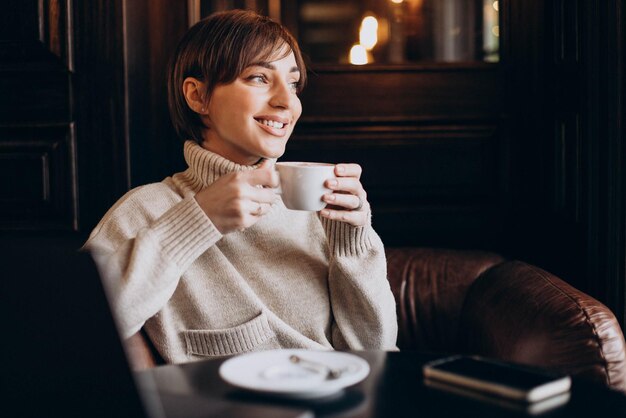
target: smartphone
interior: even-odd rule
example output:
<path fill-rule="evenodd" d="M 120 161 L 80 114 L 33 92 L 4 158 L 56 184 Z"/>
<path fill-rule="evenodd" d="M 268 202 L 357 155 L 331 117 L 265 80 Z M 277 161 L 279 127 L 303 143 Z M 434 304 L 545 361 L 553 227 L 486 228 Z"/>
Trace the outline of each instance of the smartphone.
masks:
<path fill-rule="evenodd" d="M 464 388 L 523 402 L 538 402 L 569 391 L 571 386 L 571 378 L 567 375 L 550 372 L 535 368 L 493 360 L 477 356 L 454 356 L 426 363 L 423 367 L 424 378 L 442 382 Z"/>

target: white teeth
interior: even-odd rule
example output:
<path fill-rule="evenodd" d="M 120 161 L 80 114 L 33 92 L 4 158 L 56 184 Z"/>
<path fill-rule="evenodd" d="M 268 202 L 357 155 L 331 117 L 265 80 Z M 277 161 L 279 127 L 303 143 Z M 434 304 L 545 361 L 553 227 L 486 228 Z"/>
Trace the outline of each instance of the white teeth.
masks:
<path fill-rule="evenodd" d="M 260 124 L 261 123 L 268 126 L 280 129 L 284 127 L 284 124 L 280 122 L 276 121 L 268 120 L 260 120 Z"/>

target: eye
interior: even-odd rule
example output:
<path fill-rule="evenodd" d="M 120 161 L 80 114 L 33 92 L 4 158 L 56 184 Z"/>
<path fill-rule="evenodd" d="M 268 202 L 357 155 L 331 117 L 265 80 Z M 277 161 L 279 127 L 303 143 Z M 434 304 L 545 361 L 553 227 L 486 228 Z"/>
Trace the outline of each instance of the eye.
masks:
<path fill-rule="evenodd" d="M 247 80 L 254 83 L 262 84 L 266 84 L 268 81 L 266 76 L 262 74 L 254 74 L 248 77 L 247 76 Z"/>
<path fill-rule="evenodd" d="M 297 93 L 299 91 L 300 85 L 300 80 L 289 83 L 290 88 L 292 91 Z"/>

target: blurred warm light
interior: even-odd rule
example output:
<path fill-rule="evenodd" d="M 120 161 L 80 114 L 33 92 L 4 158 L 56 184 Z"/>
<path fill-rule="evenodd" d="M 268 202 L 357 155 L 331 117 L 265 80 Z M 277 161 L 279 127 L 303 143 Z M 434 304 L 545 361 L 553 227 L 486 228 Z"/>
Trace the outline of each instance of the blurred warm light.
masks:
<path fill-rule="evenodd" d="M 372 16 L 368 16 L 363 19 L 361 24 L 359 34 L 360 44 L 366 48 L 367 50 L 371 50 L 378 42 L 378 22 L 376 18 Z"/>
<path fill-rule="evenodd" d="M 364 46 L 359 44 L 352 45 L 349 55 L 349 60 L 351 64 L 356 65 L 363 65 L 368 63 L 368 57 L 367 50 Z"/>
<path fill-rule="evenodd" d="M 499 1 L 497 0 L 495 1 L 494 1 L 492 5 L 495 11 L 498 11 L 499 9 Z"/>
<path fill-rule="evenodd" d="M 492 27 L 492 32 L 494 36 L 499 37 L 499 27 L 500 26 L 496 25 Z"/>
<path fill-rule="evenodd" d="M 399 4 L 403 2 L 403 0 L 391 0 L 392 3 Z"/>

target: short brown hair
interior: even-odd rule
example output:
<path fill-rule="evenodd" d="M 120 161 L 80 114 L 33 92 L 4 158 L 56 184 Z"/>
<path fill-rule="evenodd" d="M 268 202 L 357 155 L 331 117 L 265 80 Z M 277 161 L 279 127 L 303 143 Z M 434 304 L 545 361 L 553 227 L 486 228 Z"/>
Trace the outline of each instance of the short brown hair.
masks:
<path fill-rule="evenodd" d="M 211 94 L 216 85 L 231 83 L 252 63 L 269 59 L 282 50 L 285 45 L 289 47 L 285 56 L 290 52 L 294 53 L 296 63 L 301 73 L 298 92 L 302 89 L 306 81 L 306 67 L 296 40 L 283 26 L 267 17 L 250 11 L 238 10 L 231 10 L 212 14 L 191 27 L 179 43 L 170 63 L 168 73 L 168 102 L 171 119 L 178 134 L 183 140 L 192 139 L 199 143 L 202 143 L 202 132 L 205 127 L 199 117 L 187 104 L 182 89 L 183 82 L 188 77 L 193 77 L 206 83 L 207 89 L 204 100 L 210 100 Z"/>

